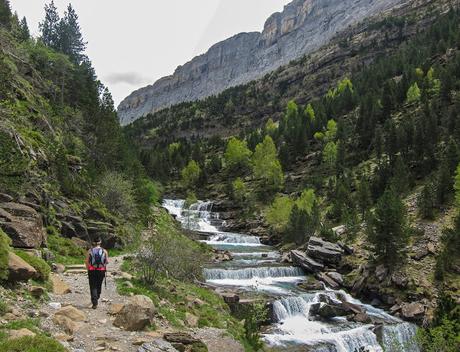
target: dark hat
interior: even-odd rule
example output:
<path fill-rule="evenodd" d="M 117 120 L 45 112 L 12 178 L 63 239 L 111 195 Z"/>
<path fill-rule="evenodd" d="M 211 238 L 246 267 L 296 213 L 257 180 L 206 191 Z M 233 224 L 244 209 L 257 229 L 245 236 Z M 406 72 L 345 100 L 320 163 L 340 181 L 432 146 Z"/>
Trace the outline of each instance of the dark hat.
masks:
<path fill-rule="evenodd" d="M 100 237 L 95 237 L 92 242 L 93 243 L 101 243 L 102 242 Z"/>

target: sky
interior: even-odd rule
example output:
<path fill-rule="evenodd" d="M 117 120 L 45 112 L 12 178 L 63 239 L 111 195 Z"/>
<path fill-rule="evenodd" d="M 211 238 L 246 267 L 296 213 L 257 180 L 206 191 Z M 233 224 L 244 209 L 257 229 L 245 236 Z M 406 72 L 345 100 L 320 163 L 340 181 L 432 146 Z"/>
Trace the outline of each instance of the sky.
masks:
<path fill-rule="evenodd" d="M 290 0 L 113 0 L 53 0 L 62 14 L 70 1 L 77 12 L 84 37 L 88 44 L 87 53 L 95 68 L 99 78 L 111 90 L 116 105 L 133 91 L 146 85 L 154 83 L 157 79 L 172 74 L 177 66 L 184 64 L 197 55 L 204 53 L 215 43 L 241 32 L 261 31 L 266 19 L 273 13 L 281 10 Z M 44 17 L 44 5 L 52 0 L 10 0 L 11 5 L 21 18 L 26 16 L 32 35 L 38 35 L 38 24 Z"/>

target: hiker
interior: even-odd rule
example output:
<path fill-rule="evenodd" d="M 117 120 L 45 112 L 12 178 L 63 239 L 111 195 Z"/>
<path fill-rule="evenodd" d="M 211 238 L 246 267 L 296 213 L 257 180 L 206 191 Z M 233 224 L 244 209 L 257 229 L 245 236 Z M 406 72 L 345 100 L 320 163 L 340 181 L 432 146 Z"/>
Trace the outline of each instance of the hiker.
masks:
<path fill-rule="evenodd" d="M 106 250 L 101 247 L 101 238 L 97 238 L 93 240 L 92 247 L 88 252 L 85 262 L 88 273 L 89 282 L 91 298 L 92 306 L 93 310 L 97 308 L 99 298 L 100 298 L 102 286 L 103 281 L 106 275 L 106 269 L 108 262 L 108 254 Z"/>

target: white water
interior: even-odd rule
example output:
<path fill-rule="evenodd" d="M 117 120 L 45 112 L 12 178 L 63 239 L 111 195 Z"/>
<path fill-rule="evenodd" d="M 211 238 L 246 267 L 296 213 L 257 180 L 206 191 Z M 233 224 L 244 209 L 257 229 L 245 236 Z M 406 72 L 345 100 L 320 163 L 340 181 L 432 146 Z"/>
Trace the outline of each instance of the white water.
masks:
<path fill-rule="evenodd" d="M 221 286 L 238 288 L 244 291 L 266 292 L 277 297 L 273 304 L 273 312 L 276 322 L 264 337 L 267 344 L 279 347 L 297 345 L 309 345 L 314 352 L 356 352 L 360 351 L 373 352 L 397 352 L 401 351 L 418 352 L 418 348 L 413 341 L 416 330 L 415 326 L 404 322 L 373 306 L 364 304 L 342 290 L 338 291 L 327 289 L 317 292 L 299 294 L 295 284 L 305 279 L 305 275 L 300 268 L 285 266 L 266 266 L 268 261 L 270 265 L 280 259 L 280 254 L 261 244 L 257 237 L 220 231 L 217 225 L 220 216 L 212 211 L 212 202 L 200 202 L 191 206 L 190 209 L 184 209 L 184 200 L 165 200 L 163 206 L 179 220 L 184 228 L 210 234 L 205 242 L 216 248 L 230 250 L 234 258 L 232 262 L 226 263 L 226 267 L 214 267 L 203 270 L 207 282 Z M 349 322 L 343 317 L 337 317 L 327 322 L 321 321 L 310 315 L 310 306 L 320 301 L 320 295 L 325 295 L 337 302 L 345 301 L 359 305 L 370 315 L 386 321 L 382 331 L 382 341 L 384 348 L 380 345 L 373 330 L 374 326 Z"/>

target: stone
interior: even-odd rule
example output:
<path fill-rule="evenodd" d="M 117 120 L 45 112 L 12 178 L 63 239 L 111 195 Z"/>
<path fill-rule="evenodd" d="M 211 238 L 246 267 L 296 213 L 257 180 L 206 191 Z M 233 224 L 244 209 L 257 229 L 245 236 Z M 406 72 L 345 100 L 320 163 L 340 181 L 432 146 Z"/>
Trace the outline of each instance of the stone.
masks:
<path fill-rule="evenodd" d="M 311 277 L 309 279 L 303 282 L 298 284 L 297 286 L 302 289 L 309 291 L 316 291 L 323 290 L 324 288 L 324 283 L 323 283 L 315 278 Z"/>
<path fill-rule="evenodd" d="M 185 318 L 185 322 L 186 326 L 193 328 L 198 326 L 198 324 L 199 318 L 196 316 L 190 313 L 186 312 Z"/>
<path fill-rule="evenodd" d="M 74 341 L 74 337 L 66 334 L 60 333 L 53 335 L 53 336 L 56 340 L 64 342 L 70 342 Z"/>
<path fill-rule="evenodd" d="M 425 307 L 422 303 L 418 302 L 415 302 L 411 303 L 406 303 L 402 305 L 401 310 L 401 315 L 404 319 L 411 320 L 417 320 L 422 316 L 424 315 L 425 311 Z"/>
<path fill-rule="evenodd" d="M 178 352 L 172 345 L 172 344 L 162 339 L 155 339 L 154 341 L 147 343 L 143 344 L 138 350 L 138 352 Z"/>
<path fill-rule="evenodd" d="M 172 333 L 165 333 L 164 335 L 164 339 L 169 342 L 172 343 L 177 343 L 186 345 L 190 345 L 200 341 L 199 340 L 191 336 L 190 334 L 182 332 L 176 332 Z"/>
<path fill-rule="evenodd" d="M 398 287 L 403 289 L 407 287 L 408 283 L 408 279 L 405 273 L 401 272 L 394 272 L 391 277 L 391 281 Z"/>
<path fill-rule="evenodd" d="M 29 289 L 29 291 L 33 297 L 39 298 L 40 297 L 45 293 L 45 289 L 43 287 L 37 286 L 31 286 Z"/>
<path fill-rule="evenodd" d="M 378 265 L 375 270 L 375 274 L 380 283 L 381 282 L 382 282 L 387 275 L 388 273 L 388 269 L 382 264 L 380 265 Z"/>
<path fill-rule="evenodd" d="M 0 193 L 0 202 L 4 203 L 8 203 L 13 202 L 14 198 L 13 197 L 9 195 L 4 193 Z"/>
<path fill-rule="evenodd" d="M 85 241 L 77 237 L 72 237 L 71 240 L 75 245 L 81 248 L 85 249 L 89 249 L 90 247 L 90 246 L 87 241 Z"/>
<path fill-rule="evenodd" d="M 338 264 L 341 260 L 343 253 L 343 249 L 338 245 L 321 239 L 317 237 L 311 237 L 308 243 L 307 250 L 307 255 L 315 260 L 326 264 L 330 264 L 334 265 Z"/>
<path fill-rule="evenodd" d="M 108 311 L 108 314 L 112 315 L 116 315 L 120 313 L 124 306 L 124 304 L 114 303 L 115 304 L 111 304 Z"/>
<path fill-rule="evenodd" d="M 8 268 L 9 272 L 8 281 L 12 282 L 25 281 L 37 277 L 38 274 L 36 270 L 30 265 L 21 258 L 15 254 L 9 251 L 8 262 Z"/>
<path fill-rule="evenodd" d="M 121 272 L 120 275 L 121 278 L 126 280 L 130 280 L 129 281 L 133 279 L 134 277 L 134 276 L 130 274 L 125 272 Z"/>
<path fill-rule="evenodd" d="M 10 203 L 0 203 L 0 207 L 2 210 L 2 216 L 0 216 L 0 227 L 12 240 L 13 247 L 22 248 L 39 248 L 46 243 L 46 234 L 43 228 L 43 223 L 40 214 L 34 209 L 28 206 L 22 204 L 9 202 Z M 7 220 L 5 222 L 5 213 L 9 215 Z"/>
<path fill-rule="evenodd" d="M 72 335 L 77 331 L 78 331 L 81 326 L 81 323 L 74 321 L 67 317 L 62 315 L 55 315 L 52 319 L 54 323 L 62 328 L 67 334 Z"/>
<path fill-rule="evenodd" d="M 55 313 L 55 316 L 63 316 L 70 319 L 71 320 L 77 322 L 82 322 L 86 320 L 87 318 L 85 313 L 72 306 L 67 306 L 62 308 Z"/>
<path fill-rule="evenodd" d="M 50 302 L 48 305 L 53 309 L 57 310 L 61 309 L 62 306 L 60 302 Z"/>
<path fill-rule="evenodd" d="M 56 295 L 64 295 L 72 292 L 70 286 L 65 282 L 57 275 L 55 274 L 51 274 L 50 277 L 52 283 L 53 289 L 53 293 Z"/>
<path fill-rule="evenodd" d="M 324 269 L 324 265 L 314 260 L 307 255 L 303 252 L 299 250 L 294 250 L 290 252 L 292 260 L 295 265 L 299 266 L 306 271 L 311 273 L 315 273 Z"/>
<path fill-rule="evenodd" d="M 337 237 L 342 237 L 345 233 L 346 235 L 347 229 L 346 225 L 342 225 L 332 228 L 332 230 Z"/>
<path fill-rule="evenodd" d="M 237 303 L 240 301 L 240 298 L 238 294 L 232 293 L 223 293 L 221 295 L 226 303 L 228 304 L 232 304 Z"/>
<path fill-rule="evenodd" d="M 339 289 L 340 288 L 340 284 L 333 279 L 331 277 L 324 273 L 319 273 L 318 275 L 317 273 L 317 278 L 321 281 L 322 281 L 329 287 L 335 290 Z"/>
<path fill-rule="evenodd" d="M 358 0 L 314 1 L 296 0 L 287 4 L 282 12 L 276 13 L 268 18 L 262 32 L 241 33 L 214 45 L 205 53 L 178 67 L 172 75 L 160 79 L 154 83 L 135 91 L 121 102 L 117 110 L 121 125 L 127 125 L 142 116 L 182 102 L 199 100 L 218 93 L 228 88 L 244 84 L 261 77 L 283 65 L 307 55 L 327 43 L 338 33 L 343 31 L 352 25 L 362 21 L 368 17 L 382 13 L 406 1 L 404 0 L 382 0 L 378 1 Z M 340 13 L 346 13 L 348 16 L 336 16 Z"/>
<path fill-rule="evenodd" d="M 28 336 L 31 337 L 37 336 L 36 335 L 36 334 L 28 329 L 24 328 L 17 330 L 12 330 L 8 331 L 8 339 L 13 340 L 11 339 L 16 339 Z"/>
<path fill-rule="evenodd" d="M 142 330 L 152 323 L 155 312 L 155 308 L 152 301 L 149 297 L 138 295 L 130 298 L 128 302 L 123 307 L 117 315 L 115 320 L 113 323 L 114 326 L 122 328 L 129 331 L 138 331 Z"/>
<path fill-rule="evenodd" d="M 56 273 L 64 273 L 65 269 L 66 269 L 64 265 L 62 264 L 57 263 L 53 263 L 52 266 L 52 271 Z"/>
<path fill-rule="evenodd" d="M 282 263 L 289 264 L 293 263 L 292 256 L 291 258 L 291 254 L 290 252 L 286 252 L 282 254 L 281 261 Z"/>
<path fill-rule="evenodd" d="M 343 277 L 340 273 L 336 272 L 328 272 L 325 274 L 339 284 L 342 285 L 344 281 L 343 278 Z"/>

